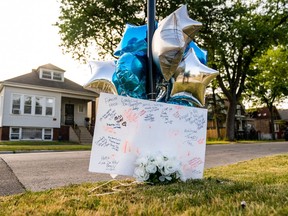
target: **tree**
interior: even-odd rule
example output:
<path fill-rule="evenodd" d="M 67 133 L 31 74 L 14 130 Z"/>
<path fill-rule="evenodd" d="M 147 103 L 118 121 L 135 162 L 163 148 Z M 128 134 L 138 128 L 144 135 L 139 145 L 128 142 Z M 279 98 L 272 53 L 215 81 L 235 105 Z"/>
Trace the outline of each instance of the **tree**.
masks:
<path fill-rule="evenodd" d="M 250 1 L 238 0 L 234 1 L 226 0 L 187 0 L 183 1 L 169 0 L 156 0 L 156 11 L 158 21 L 168 15 L 179 7 L 181 3 L 187 3 L 190 17 L 198 21 L 202 22 L 203 26 L 194 40 L 200 45 L 204 46 L 208 51 L 208 61 L 210 65 L 216 65 L 220 74 L 217 78 L 219 84 L 229 103 L 227 119 L 227 129 L 226 133 L 229 140 L 234 140 L 235 136 L 235 116 L 237 104 L 240 100 L 245 87 L 246 76 L 254 76 L 250 73 L 249 69 L 253 59 L 258 56 L 272 44 L 287 42 L 287 18 L 288 20 L 287 4 L 285 0 L 272 0 L 262 1 L 258 0 Z M 113 51 L 120 41 L 126 23 L 131 23 L 137 25 L 142 25 L 146 22 L 145 18 L 146 10 L 146 2 L 139 0 L 120 1 L 116 0 L 91 0 L 87 1 L 69 0 L 61 0 L 61 14 L 57 24 L 61 38 L 64 51 L 72 53 L 75 58 L 82 60 L 86 58 L 89 48 L 94 42 L 99 50 L 98 54 L 101 56 L 108 54 L 113 55 Z"/>
<path fill-rule="evenodd" d="M 225 105 L 225 100 L 222 99 L 220 95 L 216 93 L 214 88 L 212 88 L 212 94 L 207 95 L 205 105 L 208 110 L 208 120 L 213 121 L 213 124 L 211 125 L 210 126 L 211 129 L 216 129 L 216 135 L 218 139 L 222 139 L 224 138 L 221 133 L 220 131 L 223 126 L 224 125 L 227 113 L 227 108 Z"/>
<path fill-rule="evenodd" d="M 254 72 L 258 75 L 248 78 L 249 82 L 247 83 L 247 87 L 249 98 L 254 101 L 258 105 L 266 105 L 270 112 L 271 116 L 270 123 L 271 121 L 271 126 L 272 138 L 275 139 L 274 126 L 274 112 L 273 110 L 276 104 L 280 102 L 288 96 L 288 49 L 282 45 L 278 45 L 280 46 L 270 48 L 268 51 L 258 58 L 255 59 L 251 69 L 256 71 Z"/>
<path fill-rule="evenodd" d="M 207 87 L 207 92 L 209 92 L 210 93 L 206 95 L 205 100 L 205 106 L 208 110 L 208 120 L 213 121 L 212 127 L 210 124 L 210 129 L 216 129 L 216 136 L 219 140 L 224 138 L 222 132 L 221 134 L 221 129 L 225 123 L 227 114 L 227 108 L 223 95 L 219 86 L 216 79 L 214 79 Z"/>
<path fill-rule="evenodd" d="M 205 9 L 198 11 L 198 16 L 204 15 L 208 15 L 207 19 L 200 20 L 204 25 L 203 33 L 200 35 L 208 49 L 209 57 L 211 63 L 217 65 L 220 74 L 217 78 L 218 83 L 229 102 L 228 113 L 226 123 L 226 132 L 228 140 L 234 140 L 235 136 L 235 116 L 237 104 L 241 101 L 243 92 L 245 88 L 246 77 L 255 75 L 249 69 L 253 59 L 260 55 L 272 44 L 276 44 L 281 41 L 287 44 L 287 20 L 288 16 L 286 3 L 283 1 L 272 1 L 235 1 L 227 3 L 228 6 L 221 7 L 221 9 L 212 7 L 210 11 L 204 11 Z"/>
<path fill-rule="evenodd" d="M 98 58 L 112 57 L 115 49 L 121 40 L 126 24 L 143 25 L 147 23 L 147 13 L 146 2 L 143 0 L 125 0 L 121 1 L 117 0 L 88 0 L 84 1 L 74 0 L 61 0 L 59 21 L 54 24 L 59 28 L 59 33 L 62 42 L 60 46 L 62 47 L 64 52 L 72 54 L 73 58 L 80 60 L 85 62 L 87 58 L 90 58 L 97 54 Z M 180 2 L 173 0 L 171 1 L 159 0 L 157 2 L 157 19 L 159 20 L 171 13 L 180 6 Z M 91 47 L 96 50 L 91 51 Z"/>

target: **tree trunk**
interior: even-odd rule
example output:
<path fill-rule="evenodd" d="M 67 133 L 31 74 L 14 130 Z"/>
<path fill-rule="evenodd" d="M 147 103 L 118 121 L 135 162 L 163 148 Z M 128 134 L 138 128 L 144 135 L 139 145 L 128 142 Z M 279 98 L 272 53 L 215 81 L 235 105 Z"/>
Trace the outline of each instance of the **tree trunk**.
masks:
<path fill-rule="evenodd" d="M 217 115 L 216 116 L 216 124 L 217 136 L 218 140 L 220 137 L 222 139 L 220 131 L 219 123 Z"/>
<path fill-rule="evenodd" d="M 219 138 L 217 139 L 221 138 L 220 130 L 219 125 L 218 116 L 218 112 L 219 110 L 217 108 L 217 103 L 215 91 L 215 88 L 212 87 L 213 104 L 214 117 L 213 115 L 214 122 L 216 123 L 217 138 Z"/>
<path fill-rule="evenodd" d="M 271 115 L 270 119 L 271 125 L 270 126 L 271 128 L 272 140 L 276 140 L 275 134 L 274 123 L 274 111 L 273 113 L 274 109 L 273 106 L 274 105 L 268 107 L 268 108 L 270 112 L 270 117 Z"/>
<path fill-rule="evenodd" d="M 226 138 L 230 141 L 234 141 L 235 139 L 235 118 L 237 103 L 236 99 L 229 101 L 229 105 L 228 110 L 226 124 Z"/>

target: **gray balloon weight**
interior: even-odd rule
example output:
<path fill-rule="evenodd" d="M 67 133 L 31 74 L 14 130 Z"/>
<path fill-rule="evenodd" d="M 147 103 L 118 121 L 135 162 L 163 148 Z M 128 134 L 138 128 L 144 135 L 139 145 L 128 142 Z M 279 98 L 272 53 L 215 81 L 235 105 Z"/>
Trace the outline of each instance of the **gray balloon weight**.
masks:
<path fill-rule="evenodd" d="M 86 89 L 91 90 L 99 94 L 102 92 L 114 94 L 118 94 L 115 86 L 113 82 L 112 81 L 112 77 L 115 71 L 116 66 L 115 65 L 114 61 L 92 61 L 88 63 L 91 69 L 92 76 L 89 80 L 83 87 Z"/>
<path fill-rule="evenodd" d="M 188 43 L 192 41 L 193 38 L 202 25 L 201 23 L 189 18 L 187 9 L 187 5 L 183 5 L 178 9 L 161 21 L 153 36 L 152 43 L 152 53 L 154 62 L 162 73 L 163 77 L 168 82 L 175 72 L 181 60 L 182 60 L 183 54 Z"/>
<path fill-rule="evenodd" d="M 172 88 L 171 95 L 170 95 L 172 99 L 176 95 L 179 99 L 179 95 L 184 95 L 187 101 L 187 95 L 191 95 L 191 103 L 197 99 L 196 103 L 201 107 L 203 107 L 205 102 L 205 93 L 207 85 L 220 73 L 215 70 L 208 67 L 200 62 L 193 49 L 191 48 L 188 52 L 186 56 L 177 69 L 177 72 L 174 77 L 175 81 Z"/>

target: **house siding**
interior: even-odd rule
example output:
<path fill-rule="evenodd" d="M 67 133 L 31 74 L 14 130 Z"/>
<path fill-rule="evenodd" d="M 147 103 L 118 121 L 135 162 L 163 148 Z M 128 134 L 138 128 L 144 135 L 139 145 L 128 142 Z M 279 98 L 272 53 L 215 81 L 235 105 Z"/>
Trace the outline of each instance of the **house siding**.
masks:
<path fill-rule="evenodd" d="M 42 127 L 45 125 L 46 128 L 60 128 L 60 112 L 61 98 L 61 94 L 53 93 L 55 92 L 50 92 L 35 90 L 31 90 L 27 89 L 10 87 L 6 87 L 3 92 L 5 93 L 5 95 L 3 103 L 4 104 L 3 111 L 2 113 L 6 113 L 6 115 L 2 116 L 2 125 L 5 126 L 29 127 Z M 12 100 L 12 94 L 19 94 L 23 95 L 24 94 L 36 96 L 51 97 L 55 98 L 54 116 L 44 116 L 32 115 L 18 114 L 20 115 L 11 114 Z"/>
<path fill-rule="evenodd" d="M 0 127 L 2 127 L 3 113 L 3 97 L 4 99 L 3 94 L 3 90 L 0 94 Z"/>
<path fill-rule="evenodd" d="M 255 122 L 255 127 L 258 133 L 263 133 L 267 134 L 270 133 L 270 120 L 268 119 L 257 119 Z"/>

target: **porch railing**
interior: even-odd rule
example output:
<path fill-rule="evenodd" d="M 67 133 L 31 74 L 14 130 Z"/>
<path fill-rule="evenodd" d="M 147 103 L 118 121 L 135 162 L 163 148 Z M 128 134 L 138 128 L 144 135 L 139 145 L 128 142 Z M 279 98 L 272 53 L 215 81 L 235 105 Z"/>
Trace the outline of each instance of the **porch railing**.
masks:
<path fill-rule="evenodd" d="M 85 128 L 87 128 L 92 137 L 93 137 L 94 132 L 94 128 L 96 128 L 92 125 L 90 124 Z"/>
<path fill-rule="evenodd" d="M 73 125 L 73 129 L 76 134 L 80 140 L 81 132 L 81 131 L 77 124 L 74 122 Z"/>

